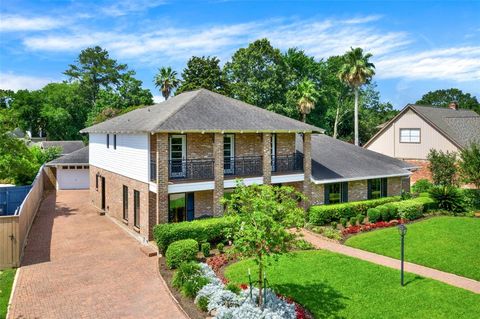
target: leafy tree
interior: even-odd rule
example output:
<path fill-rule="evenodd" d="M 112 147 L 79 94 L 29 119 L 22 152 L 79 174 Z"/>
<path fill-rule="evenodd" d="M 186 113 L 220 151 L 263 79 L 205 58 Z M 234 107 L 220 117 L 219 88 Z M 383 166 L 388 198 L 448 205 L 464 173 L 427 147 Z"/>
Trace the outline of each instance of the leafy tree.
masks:
<path fill-rule="evenodd" d="M 465 183 L 473 183 L 478 190 L 480 187 L 480 144 L 472 143 L 469 147 L 460 151 L 459 171 Z"/>
<path fill-rule="evenodd" d="M 427 157 L 429 163 L 428 167 L 431 172 L 433 181 L 435 185 L 448 186 L 454 186 L 457 184 L 456 177 L 457 170 L 456 167 L 456 160 L 457 158 L 456 153 L 447 151 L 448 152 L 439 151 L 431 149 Z"/>
<path fill-rule="evenodd" d="M 177 77 L 177 72 L 170 67 L 162 67 L 156 75 L 154 79 L 155 86 L 160 89 L 162 96 L 167 100 L 170 96 L 173 90 L 174 90 L 180 85 L 180 81 Z"/>
<path fill-rule="evenodd" d="M 109 52 L 97 46 L 82 50 L 74 64 L 70 64 L 68 69 L 63 73 L 71 79 L 78 82 L 83 93 L 89 104 L 93 106 L 97 99 L 98 94 L 101 89 L 110 89 L 121 83 L 120 82 L 121 76 L 125 73 L 128 68 L 126 64 L 120 64 L 115 60 L 109 57 Z"/>
<path fill-rule="evenodd" d="M 178 94 L 184 92 L 202 88 L 225 95 L 227 91 L 226 82 L 219 64 L 220 60 L 216 57 L 200 57 L 192 56 L 187 63 L 187 67 L 182 71 L 182 83 L 176 91 L 175 93 Z"/>
<path fill-rule="evenodd" d="M 257 185 L 247 186 L 239 183 L 229 199 L 224 199 L 227 214 L 237 216 L 232 235 L 234 251 L 243 257 L 252 257 L 258 267 L 259 292 L 259 305 L 263 304 L 262 295 L 264 271 L 270 256 L 276 257 L 287 251 L 295 239 L 295 235 L 287 231 L 287 227 L 298 227 L 302 225 L 304 220 L 304 211 L 299 206 L 297 200 L 303 198 L 302 194 L 297 192 L 291 187 L 282 187 L 267 185 Z"/>
<path fill-rule="evenodd" d="M 241 48 L 234 53 L 230 62 L 226 63 L 223 70 L 230 87 L 230 96 L 260 107 L 280 112 L 285 104 L 285 93 L 287 92 L 288 78 L 288 69 L 282 56 L 280 50 L 273 48 L 267 39 L 261 39 L 252 43 L 246 48 Z"/>
<path fill-rule="evenodd" d="M 358 110 L 359 88 L 364 84 L 369 82 L 375 73 L 374 69 L 375 67 L 373 63 L 369 62 L 369 60 L 372 56 L 372 54 L 368 53 L 364 55 L 362 48 L 351 48 L 344 56 L 344 62 L 338 76 L 354 90 L 355 99 L 354 116 L 355 126 L 354 130 L 355 138 L 355 145 L 359 145 L 358 116 Z"/>
<path fill-rule="evenodd" d="M 39 91 L 18 90 L 13 96 L 10 102 L 10 107 L 14 112 L 17 119 L 16 121 L 18 126 L 22 129 L 31 131 L 32 136 L 37 136 L 44 130 L 45 124 L 44 120 L 41 115 L 42 101 L 41 92 Z"/>
<path fill-rule="evenodd" d="M 300 97 L 298 101 L 298 106 L 299 110 L 302 115 L 303 122 L 306 122 L 306 115 L 310 113 L 312 109 L 314 109 L 318 96 L 318 92 L 315 87 L 314 83 L 311 80 L 305 79 L 299 83 L 298 88 L 299 94 L 300 92 Z"/>
<path fill-rule="evenodd" d="M 442 89 L 429 92 L 423 95 L 421 99 L 416 102 L 416 104 L 425 105 L 430 105 L 438 107 L 448 107 L 449 103 L 453 101 L 457 102 L 460 108 L 473 110 L 480 114 L 480 104 L 475 96 L 473 96 L 469 93 L 465 93 L 459 89 L 455 88 L 448 89 Z"/>

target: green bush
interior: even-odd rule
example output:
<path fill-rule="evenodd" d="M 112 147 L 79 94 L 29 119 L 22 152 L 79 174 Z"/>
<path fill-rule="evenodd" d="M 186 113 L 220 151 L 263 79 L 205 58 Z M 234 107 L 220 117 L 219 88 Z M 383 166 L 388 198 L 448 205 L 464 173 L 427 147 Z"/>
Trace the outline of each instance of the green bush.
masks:
<path fill-rule="evenodd" d="M 309 211 L 308 216 L 309 222 L 316 225 L 324 225 L 334 221 L 338 221 L 342 218 L 350 218 L 359 215 L 359 214 L 366 215 L 369 208 L 373 208 L 391 202 L 396 202 L 400 200 L 400 196 L 395 196 L 391 197 L 386 197 L 377 199 L 345 203 L 328 205 L 312 206 Z"/>
<path fill-rule="evenodd" d="M 311 243 L 306 241 L 307 240 L 301 239 L 299 239 L 293 242 L 293 247 L 298 250 L 311 250 L 315 248 Z"/>
<path fill-rule="evenodd" d="M 464 194 L 456 188 L 452 186 L 436 186 L 431 189 L 430 193 L 432 197 L 437 203 L 439 209 L 443 209 L 449 211 L 453 213 L 460 213 L 465 211 Z"/>
<path fill-rule="evenodd" d="M 154 228 L 154 237 L 160 252 L 164 253 L 170 244 L 175 241 L 185 239 L 194 239 L 199 242 L 206 242 L 217 243 L 226 240 L 227 231 L 233 226 L 234 219 L 230 217 L 221 217 L 219 218 L 212 218 L 188 222 L 170 223 L 156 225 Z"/>
<path fill-rule="evenodd" d="M 415 182 L 412 186 L 412 191 L 415 193 L 423 193 L 427 192 L 433 187 L 433 183 L 432 183 L 427 179 L 419 179 L 419 180 Z"/>
<path fill-rule="evenodd" d="M 411 220 L 417 219 L 423 216 L 423 213 L 435 206 L 435 200 L 429 197 L 419 197 L 399 202 L 391 203 L 388 205 L 395 209 L 399 217 L 404 218 Z"/>
<path fill-rule="evenodd" d="M 206 242 L 201 244 L 201 250 L 203 254 L 205 257 L 209 257 L 210 255 L 210 250 L 211 246 L 210 243 Z"/>
<path fill-rule="evenodd" d="M 464 198 L 464 203 L 466 208 L 473 211 L 480 210 L 480 189 L 462 189 L 461 192 Z"/>
<path fill-rule="evenodd" d="M 203 296 L 199 298 L 197 304 L 200 310 L 204 311 L 202 312 L 206 312 L 208 311 L 208 307 L 209 299 L 207 297 Z"/>
<path fill-rule="evenodd" d="M 351 217 L 349 220 L 349 222 L 351 226 L 355 226 L 357 222 L 357 221 L 356 217 Z"/>
<path fill-rule="evenodd" d="M 365 217 L 364 215 L 360 214 L 359 213 L 356 217 L 357 220 L 359 224 L 363 224 Z"/>
<path fill-rule="evenodd" d="M 220 252 L 218 253 L 223 253 L 224 251 L 224 244 L 222 243 L 218 243 L 216 247 L 218 248 L 216 249 Z"/>
<path fill-rule="evenodd" d="M 332 223 L 331 221 L 331 226 L 333 229 L 337 229 L 338 223 L 334 221 Z"/>
<path fill-rule="evenodd" d="M 328 238 L 336 240 L 340 240 L 341 238 L 341 232 L 338 230 L 330 228 L 324 228 L 322 235 Z"/>
<path fill-rule="evenodd" d="M 165 255 L 166 261 L 167 266 L 171 269 L 176 268 L 182 263 L 187 261 L 191 261 L 195 259 L 198 251 L 198 242 L 193 239 L 185 239 L 183 240 L 176 241 L 169 245 Z"/>
<path fill-rule="evenodd" d="M 383 221 L 389 221 L 390 212 L 388 207 L 384 205 L 380 205 L 382 206 L 378 206 L 377 209 L 379 210 L 380 214 L 380 220 Z"/>
<path fill-rule="evenodd" d="M 340 217 L 340 222 L 343 227 L 345 228 L 347 225 L 347 219 L 342 217 L 341 219 Z"/>
<path fill-rule="evenodd" d="M 381 214 L 379 209 L 375 208 L 369 208 L 367 212 L 368 219 L 370 223 L 374 223 L 380 221 L 381 219 Z"/>
<path fill-rule="evenodd" d="M 226 289 L 238 295 L 238 293 L 239 295 L 241 290 L 239 286 L 232 282 L 231 282 L 226 285 Z"/>
<path fill-rule="evenodd" d="M 191 298 L 195 297 L 199 290 L 205 285 L 209 282 L 207 278 L 203 277 L 200 267 L 196 262 L 183 262 L 175 272 L 172 280 L 172 284 L 175 288 L 179 289 L 182 294 L 187 297 Z"/>

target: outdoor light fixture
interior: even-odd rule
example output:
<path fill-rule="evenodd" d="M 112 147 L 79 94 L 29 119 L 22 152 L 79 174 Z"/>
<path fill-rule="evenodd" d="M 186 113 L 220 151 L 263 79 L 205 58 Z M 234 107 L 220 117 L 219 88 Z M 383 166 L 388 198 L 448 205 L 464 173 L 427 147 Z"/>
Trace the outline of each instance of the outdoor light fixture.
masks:
<path fill-rule="evenodd" d="M 404 286 L 404 239 L 407 232 L 407 228 L 405 224 L 402 223 L 398 225 L 398 230 L 401 237 L 401 286 Z"/>

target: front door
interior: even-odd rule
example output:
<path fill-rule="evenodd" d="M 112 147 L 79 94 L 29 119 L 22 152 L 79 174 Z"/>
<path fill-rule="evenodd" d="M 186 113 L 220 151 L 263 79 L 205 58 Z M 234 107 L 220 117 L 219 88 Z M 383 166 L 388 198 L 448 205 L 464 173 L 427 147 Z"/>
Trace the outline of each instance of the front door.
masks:
<path fill-rule="evenodd" d="M 235 163 L 234 160 L 234 135 L 232 134 L 228 134 L 224 135 L 224 174 L 226 175 L 230 175 L 234 174 Z"/>
<path fill-rule="evenodd" d="M 101 209 L 104 210 L 105 210 L 106 204 L 105 202 L 106 200 L 105 181 L 105 177 L 101 177 Z"/>
<path fill-rule="evenodd" d="M 171 135 L 170 138 L 170 178 L 179 178 L 186 177 L 186 140 L 185 135 Z"/>

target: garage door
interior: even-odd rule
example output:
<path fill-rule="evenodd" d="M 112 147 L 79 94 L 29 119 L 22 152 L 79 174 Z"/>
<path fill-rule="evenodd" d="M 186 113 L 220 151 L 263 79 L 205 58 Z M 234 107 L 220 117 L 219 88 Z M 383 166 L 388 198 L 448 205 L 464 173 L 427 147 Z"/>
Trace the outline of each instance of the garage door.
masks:
<path fill-rule="evenodd" d="M 89 169 L 81 168 L 73 168 L 65 169 L 61 168 L 57 169 L 57 189 L 61 190 L 74 189 L 89 189 Z"/>

